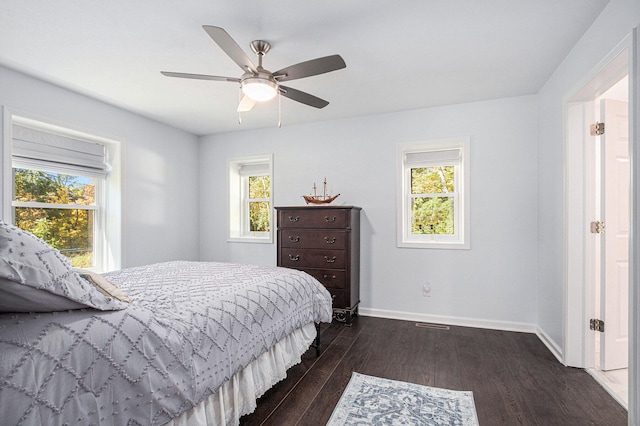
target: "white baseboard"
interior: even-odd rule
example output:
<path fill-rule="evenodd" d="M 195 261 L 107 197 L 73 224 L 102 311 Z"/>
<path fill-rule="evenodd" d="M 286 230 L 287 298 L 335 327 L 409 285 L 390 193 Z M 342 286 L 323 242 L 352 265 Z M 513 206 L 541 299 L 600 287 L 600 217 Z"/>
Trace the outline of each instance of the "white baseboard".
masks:
<path fill-rule="evenodd" d="M 480 328 L 506 331 L 523 332 L 536 334 L 543 343 L 557 359 L 561 363 L 563 363 L 562 351 L 548 335 L 534 324 L 514 322 L 477 319 L 435 315 L 378 309 L 364 308 L 359 308 L 359 314 L 365 316 L 411 321 Z"/>
<path fill-rule="evenodd" d="M 469 318 L 434 315 L 397 311 L 378 309 L 364 308 L 360 307 L 359 310 L 360 315 L 367 316 L 403 320 L 461 326 L 479 328 L 521 332 L 536 333 L 537 328 L 534 324 L 500 321 L 473 319 Z"/>
<path fill-rule="evenodd" d="M 564 365 L 566 365 L 564 362 L 563 352 L 561 348 L 542 330 L 536 326 L 536 334 L 538 337 L 545 345 L 556 358 L 558 361 Z"/>

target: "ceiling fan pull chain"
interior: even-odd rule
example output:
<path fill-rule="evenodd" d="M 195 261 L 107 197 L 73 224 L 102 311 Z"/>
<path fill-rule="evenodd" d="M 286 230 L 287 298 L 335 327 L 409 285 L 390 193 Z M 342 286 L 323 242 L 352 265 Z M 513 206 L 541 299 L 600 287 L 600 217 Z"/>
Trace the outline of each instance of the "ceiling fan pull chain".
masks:
<path fill-rule="evenodd" d="M 281 97 L 279 89 L 278 92 L 278 128 L 281 128 L 282 123 L 281 118 Z"/>
<path fill-rule="evenodd" d="M 243 95 L 242 91 L 241 86 L 239 86 L 238 99 L 238 104 L 240 104 Z M 238 124 L 241 125 L 242 123 L 241 112 L 238 107 Z"/>

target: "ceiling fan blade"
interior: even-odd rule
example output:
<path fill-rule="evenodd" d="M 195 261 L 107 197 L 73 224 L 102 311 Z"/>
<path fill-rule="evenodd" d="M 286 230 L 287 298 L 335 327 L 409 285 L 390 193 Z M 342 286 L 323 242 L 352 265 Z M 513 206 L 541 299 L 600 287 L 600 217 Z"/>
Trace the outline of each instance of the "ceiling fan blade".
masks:
<path fill-rule="evenodd" d="M 245 71 L 249 70 L 254 73 L 258 73 L 255 67 L 249 58 L 235 41 L 224 29 L 213 26 L 204 25 L 203 28 L 220 48 L 237 64 Z"/>
<path fill-rule="evenodd" d="M 161 71 L 161 74 L 171 77 L 184 78 L 190 79 L 209 80 L 217 81 L 240 82 L 240 78 L 225 77 L 208 75 L 171 72 Z"/>
<path fill-rule="evenodd" d="M 317 97 L 302 91 L 285 86 L 279 85 L 281 95 L 298 102 L 317 108 L 323 108 L 329 104 L 329 102 Z"/>
<path fill-rule="evenodd" d="M 346 64 L 340 55 L 333 55 L 311 60 L 293 65 L 282 69 L 273 73 L 275 78 L 279 81 L 285 81 L 303 78 L 321 74 L 341 69 L 346 67 Z"/>
<path fill-rule="evenodd" d="M 246 112 L 251 111 L 251 110 L 254 106 L 256 102 L 249 97 L 245 95 L 241 100 L 238 106 L 237 111 L 238 112 Z"/>

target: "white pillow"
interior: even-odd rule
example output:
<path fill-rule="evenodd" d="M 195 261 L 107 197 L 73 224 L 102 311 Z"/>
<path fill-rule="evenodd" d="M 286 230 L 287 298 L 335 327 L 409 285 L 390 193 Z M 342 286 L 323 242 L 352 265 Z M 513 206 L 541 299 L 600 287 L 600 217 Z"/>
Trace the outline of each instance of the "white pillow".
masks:
<path fill-rule="evenodd" d="M 102 293 L 90 283 L 79 276 L 73 269 L 68 259 L 59 252 L 37 237 L 15 226 L 0 221 L 0 298 L 6 301 L 0 305 L 0 312 L 45 312 L 90 307 L 102 310 L 117 310 L 126 308 L 128 304 Z M 9 281 L 20 286 L 7 284 Z"/>

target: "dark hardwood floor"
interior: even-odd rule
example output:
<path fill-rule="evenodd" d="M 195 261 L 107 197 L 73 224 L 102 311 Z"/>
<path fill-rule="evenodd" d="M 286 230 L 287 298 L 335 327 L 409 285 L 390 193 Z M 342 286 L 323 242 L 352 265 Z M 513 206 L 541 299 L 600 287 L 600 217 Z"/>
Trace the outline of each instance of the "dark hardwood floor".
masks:
<path fill-rule="evenodd" d="M 562 366 L 534 334 L 456 327 L 445 330 L 417 327 L 414 322 L 365 317 L 358 317 L 350 328 L 338 323 L 322 324 L 322 351 L 320 357 L 315 357 L 315 350 L 308 350 L 301 363 L 291 368 L 286 379 L 267 392 L 259 401 L 255 412 L 241 419 L 241 425 L 325 425 L 354 371 L 364 374 L 449 389 L 473 391 L 480 426 L 503 425 L 627 425 L 627 412 L 583 370 Z"/>

